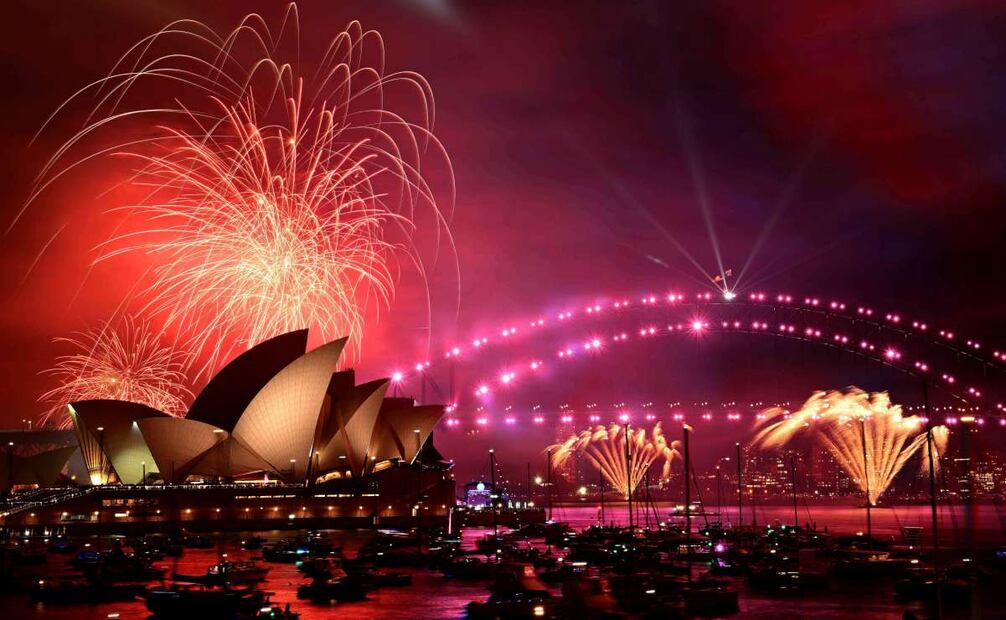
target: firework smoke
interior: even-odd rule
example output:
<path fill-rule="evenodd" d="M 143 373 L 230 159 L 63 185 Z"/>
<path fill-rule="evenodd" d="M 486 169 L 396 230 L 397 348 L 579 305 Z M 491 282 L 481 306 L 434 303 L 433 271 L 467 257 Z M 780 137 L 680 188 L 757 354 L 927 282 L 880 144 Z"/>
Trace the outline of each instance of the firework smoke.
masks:
<path fill-rule="evenodd" d="M 147 322 L 125 318 L 117 328 L 109 323 L 104 324 L 99 330 L 80 332 L 69 338 L 57 338 L 54 342 L 67 344 L 74 349 L 74 353 L 57 357 L 54 367 L 44 372 L 54 377 L 60 385 L 38 399 L 50 407 L 39 419 L 40 426 L 54 425 L 60 428 L 68 428 L 72 425 L 66 406 L 75 401 L 95 399 L 116 399 L 143 404 L 175 416 L 183 415 L 186 409 L 186 401 L 191 399 L 192 393 L 187 389 L 185 371 L 189 357 L 161 344 Z"/>
<path fill-rule="evenodd" d="M 768 418 L 755 438 L 755 445 L 767 448 L 781 447 L 803 434 L 822 444 L 862 491 L 868 494 L 869 503 L 875 504 L 910 458 L 918 451 L 922 454 L 922 468 L 928 472 L 927 436 L 922 419 L 913 416 L 903 417 L 900 405 L 892 405 L 886 393 L 869 393 L 853 388 L 846 392 L 834 391 L 814 393 L 798 411 L 791 413 L 777 407 L 766 411 Z M 938 468 L 940 457 L 946 448 L 949 431 L 945 426 L 933 427 L 934 463 Z"/>
<path fill-rule="evenodd" d="M 565 442 L 550 446 L 553 467 L 560 467 L 577 452 L 582 453 L 589 461 L 619 493 L 626 497 L 635 490 L 653 464 L 662 458 L 661 478 L 669 477 L 672 460 L 681 458 L 678 441 L 668 442 L 664 436 L 659 422 L 649 434 L 642 428 L 633 431 L 617 424 L 606 427 L 599 425 L 593 429 L 587 429 L 571 436 Z M 627 466 L 626 457 L 626 442 L 628 442 L 629 460 Z"/>
<path fill-rule="evenodd" d="M 124 254 L 142 254 L 154 259 L 153 280 L 145 290 L 146 307 L 191 337 L 197 352 L 208 355 L 205 371 L 233 348 L 242 349 L 283 332 L 308 327 L 325 341 L 347 334 L 358 348 L 367 311 L 389 308 L 403 263 L 416 269 L 425 285 L 443 235 L 450 242 L 448 223 L 453 202 L 453 176 L 446 153 L 433 134 L 433 93 L 423 77 L 411 72 L 386 72 L 384 43 L 379 34 L 353 22 L 333 38 L 318 64 L 301 63 L 297 6 L 290 5 L 277 32 L 256 14 L 246 16 L 232 32 L 220 34 L 199 22 L 178 20 L 128 50 L 109 76 L 79 91 L 70 102 L 89 94 L 99 100 L 85 127 L 58 151 L 44 169 L 35 196 L 72 168 L 103 154 L 124 157 L 135 164 L 130 183 L 143 191 L 139 204 L 120 207 L 129 214 L 130 229 L 102 245 L 101 261 Z M 74 158 L 69 154 L 124 127 L 129 137 Z M 433 250 L 421 250 L 417 234 L 431 231 Z M 411 118 L 390 109 L 392 102 L 417 113 Z M 430 159 L 440 174 L 436 182 L 428 175 Z"/>

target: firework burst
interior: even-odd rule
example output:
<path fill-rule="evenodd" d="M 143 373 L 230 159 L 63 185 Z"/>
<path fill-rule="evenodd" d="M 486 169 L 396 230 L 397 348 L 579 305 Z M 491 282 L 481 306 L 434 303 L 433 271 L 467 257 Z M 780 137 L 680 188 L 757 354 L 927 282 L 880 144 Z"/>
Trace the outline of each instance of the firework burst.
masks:
<path fill-rule="evenodd" d="M 403 264 L 416 269 L 425 285 L 443 237 L 453 249 L 448 226 L 454 191 L 449 159 L 432 132 L 434 104 L 429 84 L 416 72 L 385 72 L 385 48 L 380 35 L 353 22 L 333 38 L 318 64 L 300 63 L 299 16 L 295 5 L 290 5 L 277 32 L 259 16 L 249 14 L 232 32 L 222 34 L 191 20 L 176 21 L 132 47 L 107 77 L 81 90 L 71 101 L 91 93 L 99 100 L 85 128 L 58 150 L 43 171 L 38 192 L 76 166 L 103 154 L 124 157 L 134 164 L 129 183 L 144 195 L 141 201 L 119 208 L 129 214 L 129 231 L 103 243 L 99 261 L 126 254 L 142 254 L 154 260 L 153 279 L 145 289 L 143 311 L 155 311 L 191 337 L 195 350 L 209 357 L 203 370 L 210 369 L 233 348 L 250 346 L 279 333 L 309 327 L 325 341 L 346 334 L 358 348 L 367 312 L 389 308 Z M 70 153 L 124 125 L 131 139 L 93 149 L 80 159 Z M 393 103 L 417 112 L 410 118 L 391 109 Z"/>
<path fill-rule="evenodd" d="M 600 425 L 573 435 L 564 442 L 550 446 L 553 467 L 560 467 L 578 452 L 583 454 L 588 460 L 618 492 L 627 497 L 633 492 L 654 464 L 663 459 L 661 478 L 669 477 L 672 460 L 681 458 L 678 441 L 668 442 L 665 437 L 659 422 L 648 432 L 641 428 L 634 431 L 615 423 L 607 427 Z M 626 451 L 630 454 L 627 462 Z"/>
<path fill-rule="evenodd" d="M 193 394 L 187 389 L 185 372 L 188 357 L 162 344 L 147 322 L 126 318 L 117 328 L 106 322 L 99 330 L 80 332 L 71 337 L 54 339 L 56 343 L 69 345 L 75 352 L 57 358 L 54 367 L 44 372 L 56 379 L 60 385 L 40 396 L 39 400 L 50 407 L 39 419 L 40 425 L 54 425 L 60 428 L 69 428 L 72 422 L 67 414 L 67 405 L 76 401 L 94 399 L 113 399 L 140 403 L 175 416 L 183 415 Z"/>
<path fill-rule="evenodd" d="M 922 469 L 928 472 L 927 434 L 922 420 L 914 416 L 903 416 L 900 405 L 892 405 L 886 392 L 869 394 L 854 387 L 846 392 L 834 391 L 814 393 L 798 411 L 791 413 L 778 407 L 765 411 L 768 418 L 756 436 L 754 444 L 767 448 L 776 448 L 787 444 L 798 436 L 806 435 L 823 445 L 842 468 L 868 497 L 870 503 L 875 504 L 910 458 L 918 452 L 923 452 Z M 949 432 L 945 425 L 932 428 L 934 465 L 938 468 L 940 457 L 946 449 Z"/>

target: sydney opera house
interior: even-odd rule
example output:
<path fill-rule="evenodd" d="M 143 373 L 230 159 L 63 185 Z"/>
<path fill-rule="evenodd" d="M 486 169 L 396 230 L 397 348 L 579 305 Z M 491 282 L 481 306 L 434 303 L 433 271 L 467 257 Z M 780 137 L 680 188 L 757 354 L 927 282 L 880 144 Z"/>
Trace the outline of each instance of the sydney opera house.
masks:
<path fill-rule="evenodd" d="M 308 335 L 306 329 L 281 335 L 251 348 L 224 367 L 197 396 L 185 417 L 175 417 L 138 403 L 97 399 L 68 404 L 88 483 L 46 502 L 44 496 L 30 509 L 0 515 L 6 526 L 102 523 L 102 519 L 137 526 L 171 520 L 192 522 L 237 522 L 251 528 L 258 522 L 296 521 L 301 525 L 363 520 L 406 521 L 418 518 L 444 518 L 454 502 L 454 484 L 449 465 L 432 445 L 432 430 L 444 412 L 443 406 L 417 405 L 413 399 L 387 396 L 391 381 L 384 379 L 356 385 L 354 370 L 336 370 L 346 339 L 336 340 L 306 352 Z M 47 472 L 66 460 L 72 450 L 64 449 L 46 458 Z"/>

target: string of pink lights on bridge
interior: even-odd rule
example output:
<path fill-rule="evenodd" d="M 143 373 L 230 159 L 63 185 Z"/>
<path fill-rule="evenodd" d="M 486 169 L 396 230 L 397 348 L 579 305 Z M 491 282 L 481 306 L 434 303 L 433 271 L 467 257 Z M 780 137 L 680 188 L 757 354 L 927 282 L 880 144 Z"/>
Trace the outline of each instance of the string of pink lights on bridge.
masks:
<path fill-rule="evenodd" d="M 696 403 L 687 408 L 678 403 L 670 403 L 663 407 L 654 407 L 652 403 L 631 407 L 621 403 L 602 409 L 592 404 L 578 409 L 565 405 L 547 411 L 540 405 L 523 406 L 507 405 L 494 413 L 484 406 L 477 406 L 464 419 L 455 411 L 444 419 L 449 429 L 485 429 L 493 427 L 515 428 L 524 426 L 591 425 L 616 423 L 707 423 L 711 424 L 732 423 L 757 423 L 765 419 L 764 410 L 770 406 L 766 403 L 752 403 L 744 407 L 724 402 L 717 408 L 710 408 L 708 403 Z M 963 423 L 972 423 L 979 427 L 985 427 L 987 422 L 976 406 L 934 406 L 929 409 L 934 422 L 954 426 Z M 929 421 L 921 406 L 902 406 L 906 414 L 916 415 L 922 424 Z M 1006 428 L 1006 416 L 988 422 Z M 790 407 L 789 403 L 775 403 L 775 407 Z"/>
<path fill-rule="evenodd" d="M 934 328 L 929 323 L 905 318 L 901 313 L 880 313 L 867 306 L 851 306 L 843 302 L 812 297 L 800 298 L 787 294 L 750 293 L 745 300 L 729 292 L 718 294 L 701 292 L 691 296 L 680 293 L 642 296 L 636 304 L 625 299 L 587 305 L 577 310 L 565 310 L 554 314 L 554 321 L 541 318 L 506 323 L 497 330 L 498 338 L 482 335 L 472 338 L 469 346 L 455 345 L 444 352 L 441 362 L 474 364 L 479 354 L 494 346 L 514 345 L 523 335 L 538 333 L 549 328 L 570 329 L 585 319 L 593 319 L 634 310 L 692 308 L 696 312 L 691 320 L 666 323 L 647 322 L 630 329 L 612 331 L 605 336 L 592 332 L 553 352 L 506 364 L 493 380 L 480 381 L 472 389 L 472 395 L 487 398 L 494 390 L 508 387 L 526 374 L 534 375 L 545 366 L 545 360 L 568 361 L 587 355 L 599 355 L 606 347 L 629 341 L 674 334 L 689 334 L 697 337 L 718 332 L 757 333 L 814 342 L 865 357 L 911 374 L 928 377 L 950 394 L 966 403 L 974 403 L 983 397 L 984 390 L 977 385 L 962 385 L 956 372 L 936 368 L 926 359 L 909 358 L 900 347 L 880 337 L 886 332 L 907 339 L 910 335 L 926 344 L 942 347 L 954 355 L 980 363 L 984 373 L 989 369 L 1000 372 L 1006 369 L 1006 353 L 992 348 L 990 359 L 986 356 L 988 349 L 978 340 L 962 338 L 956 330 Z M 816 316 L 828 322 L 834 318 L 873 328 L 879 333 L 874 337 L 862 337 L 808 322 L 753 320 L 709 320 L 702 311 L 732 308 L 741 308 L 800 311 L 801 316 Z M 431 361 L 416 362 L 413 372 L 395 371 L 391 377 L 397 384 L 431 372 Z M 998 401 L 992 408 L 996 414 L 1006 413 L 1006 405 Z M 448 409 L 458 408 L 455 401 Z"/>

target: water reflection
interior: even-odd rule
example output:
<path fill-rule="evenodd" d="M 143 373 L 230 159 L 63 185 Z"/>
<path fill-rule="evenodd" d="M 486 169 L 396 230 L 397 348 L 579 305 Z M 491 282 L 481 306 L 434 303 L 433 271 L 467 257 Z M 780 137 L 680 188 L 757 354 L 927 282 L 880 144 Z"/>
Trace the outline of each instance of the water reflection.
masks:
<path fill-rule="evenodd" d="M 486 583 L 447 580 L 438 571 L 414 570 L 412 587 L 378 589 L 370 593 L 366 601 L 321 606 L 297 600 L 296 589 L 306 580 L 293 564 L 269 563 L 270 573 L 262 588 L 274 593 L 273 602 L 283 604 L 289 602 L 304 620 L 344 618 L 461 618 L 469 601 L 487 599 Z M 846 618 L 851 617 L 900 619 L 907 608 L 924 617 L 921 609 L 895 602 L 890 583 L 838 585 L 826 592 L 779 597 L 748 591 L 740 580 L 740 618 Z M 3 599 L 4 613 L 8 618 L 101 619 L 117 616 L 125 620 L 149 617 L 143 601 L 69 606 L 30 604 L 26 596 L 10 596 Z M 215 539 L 217 546 L 211 549 L 187 549 L 181 558 L 164 560 L 155 564 L 183 574 L 201 574 L 225 552 L 231 560 L 251 559 L 261 553 L 242 549 L 239 541 L 250 534 L 225 534 Z M 904 525 L 926 525 L 929 517 L 927 507 L 914 506 L 874 511 L 875 533 L 896 536 Z M 809 510 L 806 520 L 816 522 L 820 528 L 828 524 L 832 531 L 852 532 L 862 528 L 864 516 L 861 509 L 838 507 L 816 507 Z M 598 516 L 596 506 L 556 508 L 556 517 L 580 528 L 596 523 Z M 368 531 L 332 531 L 330 536 L 335 544 L 341 546 L 347 557 L 353 557 L 359 547 L 374 535 Z M 998 512 L 994 506 L 976 508 L 976 522 L 979 537 L 1000 536 Z M 759 507 L 759 523 L 792 522 L 792 508 L 781 507 Z M 472 528 L 463 533 L 465 547 L 474 548 L 475 542 L 488 530 Z M 56 573 L 70 557 L 50 555 L 46 572 Z M 944 539 L 951 543 L 955 511 L 945 508 L 942 520 L 950 535 Z M 624 523 L 625 510 L 608 506 L 605 520 Z M 289 536 L 290 532 L 262 532 L 267 540 Z"/>

